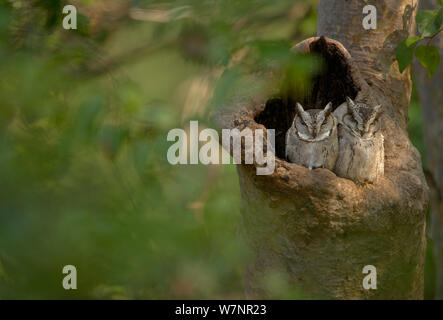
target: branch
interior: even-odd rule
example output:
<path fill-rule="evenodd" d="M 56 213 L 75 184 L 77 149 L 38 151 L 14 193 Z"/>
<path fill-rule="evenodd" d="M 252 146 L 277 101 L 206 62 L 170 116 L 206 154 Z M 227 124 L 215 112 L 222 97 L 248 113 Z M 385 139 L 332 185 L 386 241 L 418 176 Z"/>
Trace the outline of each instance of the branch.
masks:
<path fill-rule="evenodd" d="M 161 43 L 155 43 L 151 42 L 147 44 L 134 48 L 107 60 L 102 62 L 98 62 L 83 69 L 78 72 L 81 76 L 89 77 L 93 77 L 98 76 L 116 69 L 125 63 L 132 62 L 143 57 L 147 55 L 156 53 L 160 51 L 173 46 L 177 43 L 176 39 L 171 39 L 173 40 L 168 40 Z"/>
<path fill-rule="evenodd" d="M 441 28 L 441 29 L 436 32 L 436 33 L 431 36 L 423 37 L 429 39 L 427 43 L 427 45 L 429 45 L 433 39 L 443 31 L 443 28 Z"/>

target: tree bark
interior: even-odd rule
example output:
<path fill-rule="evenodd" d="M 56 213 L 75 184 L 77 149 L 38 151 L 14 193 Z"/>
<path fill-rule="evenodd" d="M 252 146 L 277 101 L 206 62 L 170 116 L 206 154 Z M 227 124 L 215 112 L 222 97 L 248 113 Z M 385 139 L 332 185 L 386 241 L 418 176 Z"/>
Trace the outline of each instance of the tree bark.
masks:
<path fill-rule="evenodd" d="M 423 117 L 424 140 L 426 152 L 426 162 L 427 176 L 431 191 L 431 219 L 432 235 L 434 242 L 434 247 L 436 270 L 436 276 L 435 299 L 443 299 L 443 153 L 442 155 L 443 146 L 443 62 L 441 62 L 439 68 L 432 78 L 429 78 L 425 69 L 417 62 L 414 66 L 414 73 L 416 77 L 416 82 L 420 98 Z M 420 9 L 434 9 L 439 7 L 438 0 L 422 0 L 420 4 Z M 443 36 L 439 35 L 432 40 L 432 44 L 438 47 L 440 52 L 440 56 L 443 56 Z"/>
<path fill-rule="evenodd" d="M 385 175 L 376 184 L 358 185 L 349 180 L 338 177 L 328 169 L 309 169 L 284 161 L 284 142 L 282 138 L 295 112 L 293 106 L 276 99 L 269 99 L 269 92 L 236 99 L 228 111 L 215 115 L 219 128 L 264 128 L 276 130 L 276 157 L 274 174 L 267 176 L 256 176 L 256 165 L 237 165 L 242 199 L 242 221 L 241 230 L 253 253 L 253 258 L 245 273 L 245 291 L 248 298 L 273 298 L 272 291 L 262 282 L 268 273 L 276 271 L 283 273 L 290 287 L 301 293 L 301 297 L 335 299 L 423 299 L 423 285 L 424 255 L 426 245 L 425 230 L 425 217 L 428 201 L 428 191 L 418 151 L 412 146 L 407 134 L 407 114 L 411 91 L 410 69 L 400 75 L 395 60 L 395 48 L 402 36 L 410 34 L 415 11 L 408 14 L 408 4 L 416 5 L 417 1 L 405 0 L 372 0 L 378 11 L 378 30 L 363 30 L 363 1 L 321 0 L 318 11 L 318 35 L 328 37 L 324 40 L 311 38 L 296 46 L 296 50 L 308 53 L 314 51 L 320 53 L 327 63 L 327 72 L 315 80 L 313 92 L 303 100 L 315 105 L 331 99 L 335 108 L 344 101 L 346 95 L 369 104 L 382 103 L 382 131 L 385 138 Z M 377 290 L 365 290 L 362 284 L 365 276 L 362 271 L 366 265 L 374 265 L 377 271 Z"/>

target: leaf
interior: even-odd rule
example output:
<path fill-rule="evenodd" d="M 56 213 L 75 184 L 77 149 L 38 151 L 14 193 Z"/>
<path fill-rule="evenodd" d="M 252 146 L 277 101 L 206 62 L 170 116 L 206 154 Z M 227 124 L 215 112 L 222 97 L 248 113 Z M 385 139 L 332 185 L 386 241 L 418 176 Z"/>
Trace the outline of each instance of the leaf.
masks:
<path fill-rule="evenodd" d="M 418 41 L 421 40 L 421 37 L 416 36 L 414 37 L 408 38 L 403 41 L 397 46 L 396 53 L 396 58 L 398 62 L 399 68 L 400 73 L 402 73 L 411 63 L 413 59 L 415 47 L 416 47 Z"/>
<path fill-rule="evenodd" d="M 440 28 L 443 22 L 443 8 L 440 8 L 436 16 L 435 21 L 435 26 L 438 30 Z"/>
<path fill-rule="evenodd" d="M 420 36 L 413 36 L 415 37 L 410 37 L 405 40 L 405 43 L 407 47 L 410 47 L 412 45 L 416 45 L 416 43 L 420 40 L 424 38 Z"/>
<path fill-rule="evenodd" d="M 291 51 L 291 46 L 288 42 L 284 41 L 274 40 L 258 40 L 251 42 L 251 45 L 258 50 L 259 55 L 259 59 L 263 61 L 269 61 L 278 62 L 282 64 L 286 64 L 292 61 L 294 55 Z"/>
<path fill-rule="evenodd" d="M 438 0 L 441 7 L 442 5 L 443 7 L 443 0 Z"/>
<path fill-rule="evenodd" d="M 99 144 L 103 153 L 111 160 L 114 160 L 119 151 L 122 147 L 124 143 L 128 136 L 128 131 L 126 128 L 122 128 L 114 126 L 106 125 L 101 128 L 98 134 Z"/>
<path fill-rule="evenodd" d="M 416 21 L 418 28 L 419 31 L 422 36 L 431 36 L 437 32 L 438 31 L 438 27 L 436 27 L 436 23 L 437 11 L 435 10 L 419 10 L 416 16 Z"/>
<path fill-rule="evenodd" d="M 440 55 L 438 49 L 434 46 L 418 46 L 416 49 L 415 53 L 417 58 L 423 66 L 427 69 L 429 77 L 432 77 L 433 75 L 437 70 L 439 65 L 440 59 Z"/>
<path fill-rule="evenodd" d="M 236 87 L 241 75 L 239 71 L 234 68 L 230 68 L 225 71 L 217 82 L 214 92 L 212 100 L 213 105 L 217 107 L 225 105 L 229 96 L 232 95 L 233 91 Z"/>

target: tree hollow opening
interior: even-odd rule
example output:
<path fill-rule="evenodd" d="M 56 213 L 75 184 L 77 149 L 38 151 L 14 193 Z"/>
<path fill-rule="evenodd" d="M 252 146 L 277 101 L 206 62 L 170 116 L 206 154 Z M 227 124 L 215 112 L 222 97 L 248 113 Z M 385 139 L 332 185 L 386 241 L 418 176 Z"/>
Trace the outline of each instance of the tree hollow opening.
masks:
<path fill-rule="evenodd" d="M 345 52 L 334 43 L 326 40 L 323 36 L 309 45 L 308 54 L 314 54 L 320 57 L 324 63 L 324 67 L 322 72 L 311 80 L 311 85 L 307 90 L 305 83 L 292 83 L 290 89 L 290 93 L 273 97 L 267 101 L 263 110 L 255 116 L 254 120 L 258 123 L 263 125 L 268 129 L 275 129 L 275 142 L 276 156 L 285 160 L 285 138 L 287 130 L 290 128 L 296 112 L 296 102 L 301 103 L 305 109 L 317 109 L 324 108 L 330 102 L 332 102 L 334 110 L 345 101 L 347 96 L 354 100 L 361 89 L 358 85 L 351 64 L 351 60 L 347 57 Z"/>

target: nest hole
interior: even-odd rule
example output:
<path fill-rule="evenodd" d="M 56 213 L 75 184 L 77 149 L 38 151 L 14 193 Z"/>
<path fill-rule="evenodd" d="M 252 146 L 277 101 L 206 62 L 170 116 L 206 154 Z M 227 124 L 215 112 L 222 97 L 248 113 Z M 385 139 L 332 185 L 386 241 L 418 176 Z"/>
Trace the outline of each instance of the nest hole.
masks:
<path fill-rule="evenodd" d="M 275 129 L 275 142 L 276 156 L 285 160 L 285 140 L 286 132 L 290 127 L 294 118 L 296 102 L 301 103 L 306 110 L 311 109 L 320 109 L 325 107 L 327 103 L 332 102 L 334 110 L 345 101 L 347 96 L 355 99 L 360 89 L 353 79 L 352 70 L 348 60 L 344 54 L 334 43 L 328 42 L 325 38 L 321 37 L 320 39 L 310 44 L 310 54 L 317 54 L 323 61 L 325 66 L 320 74 L 311 79 L 311 85 L 308 90 L 305 83 L 294 83 L 290 86 L 290 90 L 285 95 L 281 94 L 269 99 L 266 103 L 265 108 L 255 116 L 254 120 L 258 123 L 263 125 L 268 129 Z"/>

